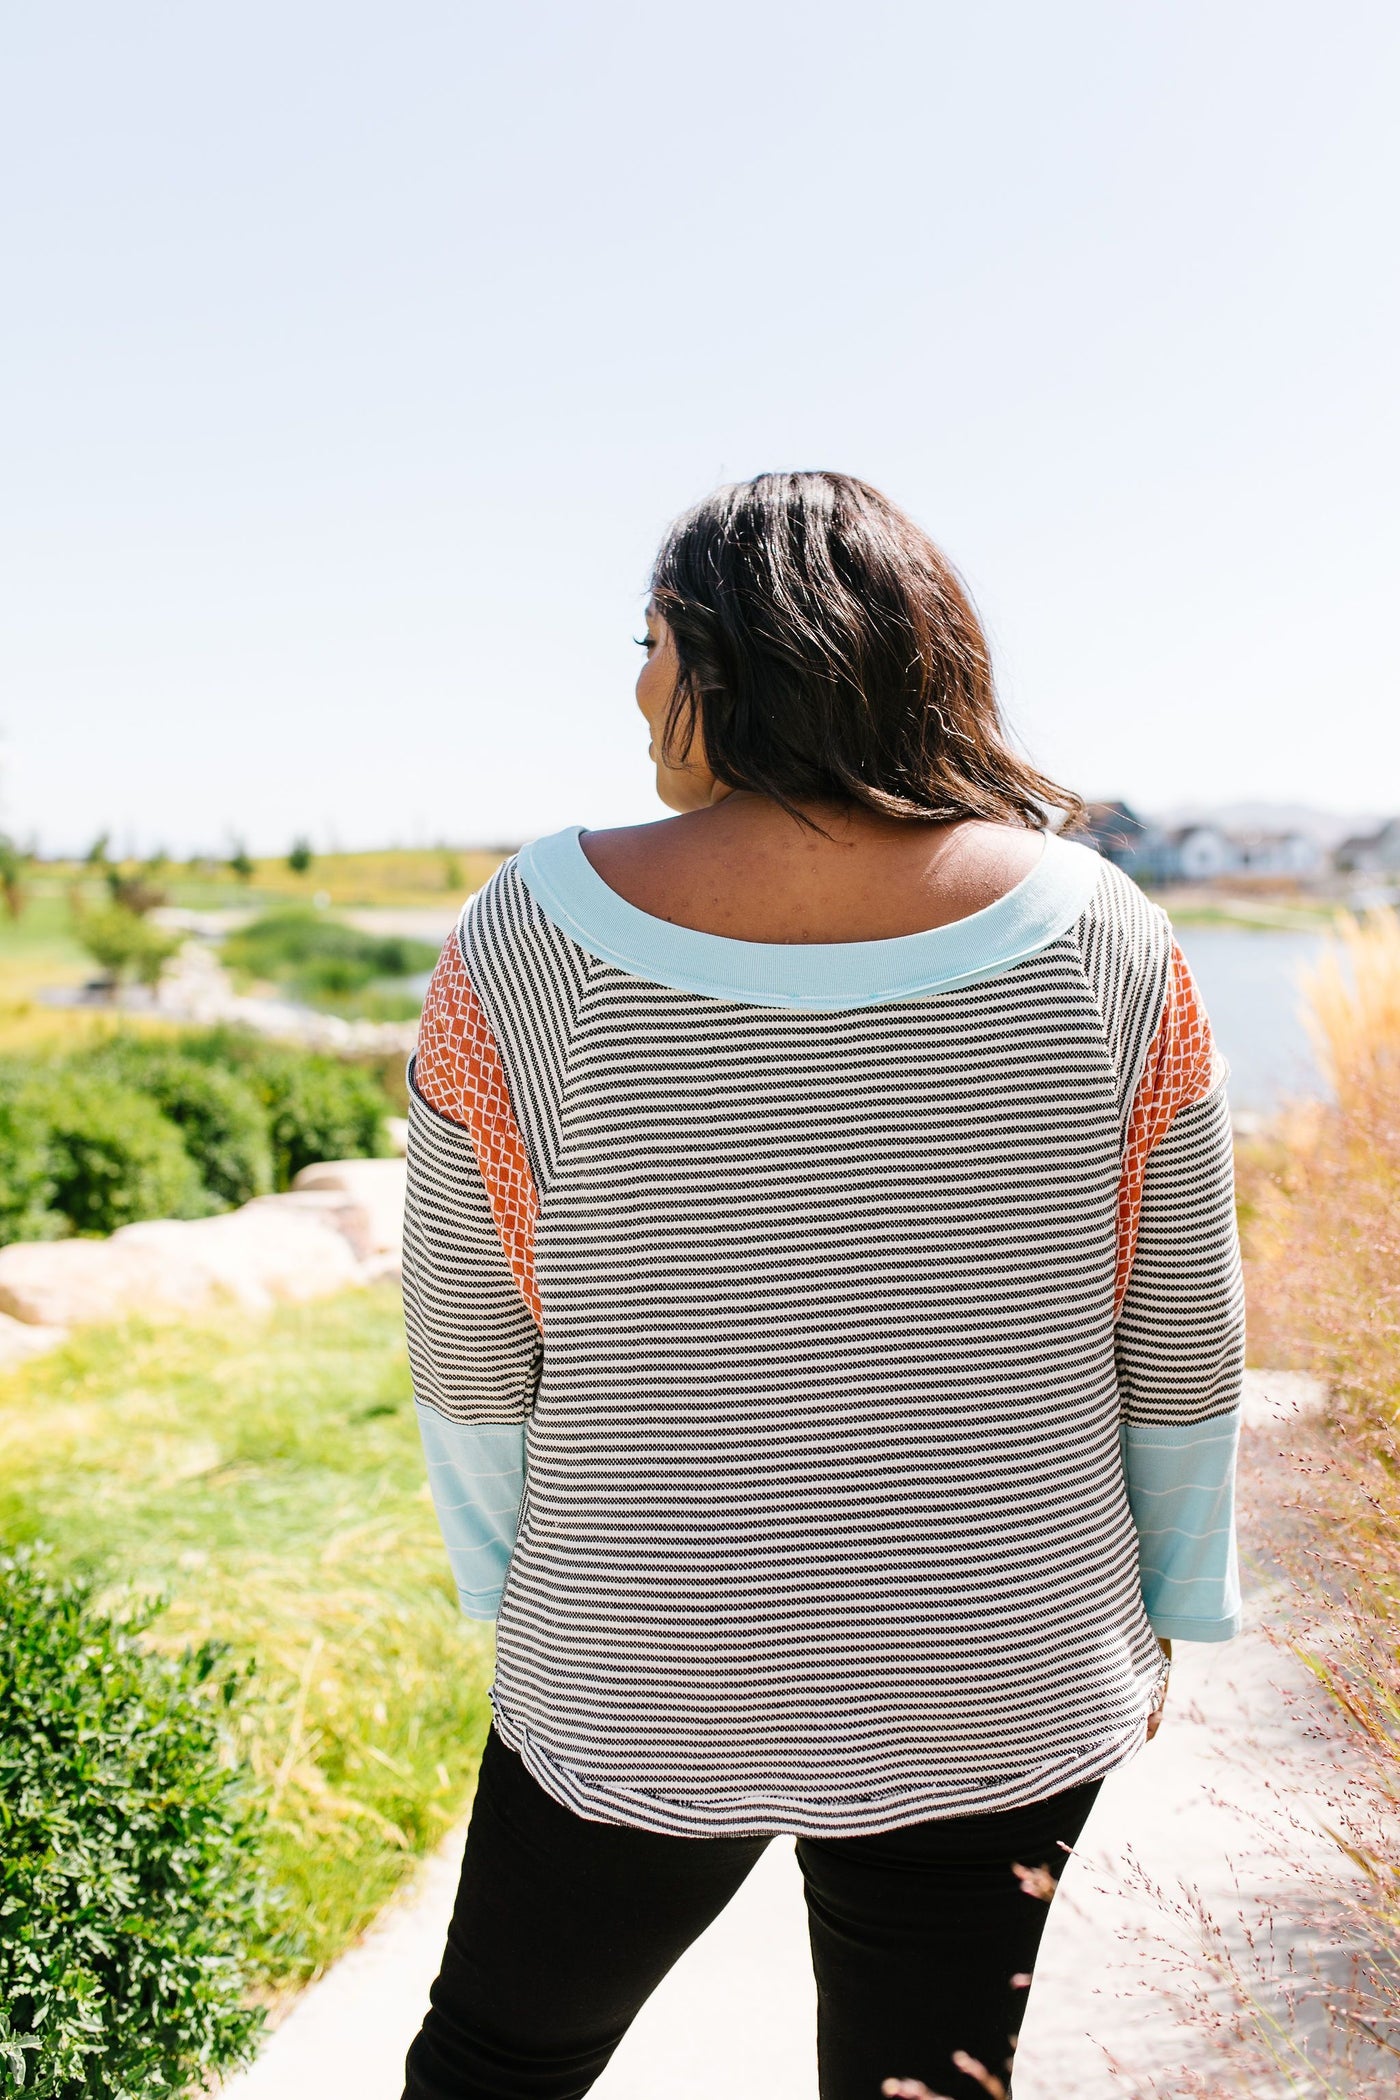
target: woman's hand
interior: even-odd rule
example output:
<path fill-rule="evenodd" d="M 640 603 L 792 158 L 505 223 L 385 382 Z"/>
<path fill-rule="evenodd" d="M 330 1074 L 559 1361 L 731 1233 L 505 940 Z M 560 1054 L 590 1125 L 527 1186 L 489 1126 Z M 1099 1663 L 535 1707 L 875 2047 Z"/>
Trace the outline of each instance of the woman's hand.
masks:
<path fill-rule="evenodd" d="M 1172 1655 L 1172 1644 L 1170 1640 L 1159 1638 L 1159 1645 L 1168 1663 L 1168 1676 L 1164 1681 L 1157 1703 L 1147 1720 L 1146 1739 L 1150 1743 L 1160 1727 L 1169 1686 L 1169 1672 Z"/>

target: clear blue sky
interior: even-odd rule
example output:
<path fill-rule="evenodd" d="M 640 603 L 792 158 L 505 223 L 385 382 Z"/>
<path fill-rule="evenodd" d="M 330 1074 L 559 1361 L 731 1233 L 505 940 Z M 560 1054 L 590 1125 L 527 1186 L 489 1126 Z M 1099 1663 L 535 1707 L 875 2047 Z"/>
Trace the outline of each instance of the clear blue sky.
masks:
<path fill-rule="evenodd" d="M 0 824 L 63 849 L 109 827 L 144 850 L 255 845 L 491 840 L 651 815 L 650 774 L 630 695 L 649 556 L 668 517 L 715 483 L 777 465 L 840 466 L 884 485 L 952 552 L 989 622 L 1012 720 L 1037 759 L 1084 790 L 1161 803 L 1268 796 L 1343 807 L 1400 804 L 1397 215 L 1400 12 L 1392 2 L 1032 0 L 568 5 L 270 0 L 44 0 L 0 22 L 0 132 L 3 136 L 0 716 L 8 741 Z"/>

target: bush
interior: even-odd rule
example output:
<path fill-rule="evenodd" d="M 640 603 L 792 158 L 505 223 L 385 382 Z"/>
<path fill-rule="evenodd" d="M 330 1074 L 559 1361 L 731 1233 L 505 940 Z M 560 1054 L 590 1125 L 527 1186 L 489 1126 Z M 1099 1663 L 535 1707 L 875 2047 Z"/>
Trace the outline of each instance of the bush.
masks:
<path fill-rule="evenodd" d="M 55 1186 L 50 1172 L 45 1124 L 27 1111 L 22 1098 L 25 1068 L 11 1066 L 0 1071 L 0 1245 L 16 1239 L 45 1239 L 59 1236 L 66 1228 L 65 1220 L 51 1209 Z"/>
<path fill-rule="evenodd" d="M 263 2016 L 240 2001 L 267 1930 L 266 1904 L 258 1868 L 260 1823 L 243 1776 L 221 1756 L 222 1718 L 238 1687 L 214 1643 L 171 1657 L 146 1650 L 138 1639 L 155 1612 L 113 1617 L 95 1610 L 86 1584 L 55 1579 L 36 1555 L 0 1556 L 0 1826 L 0 2057 L 4 2087 L 39 2100 L 148 2100 L 152 2094 L 178 2094 L 250 2056 Z"/>
<path fill-rule="evenodd" d="M 177 1129 L 208 1194 L 219 1202 L 234 1207 L 273 1189 L 273 1164 L 266 1112 L 256 1090 L 245 1080 L 161 1043 L 132 1036 L 85 1054 L 81 1063 L 145 1094 Z"/>
<path fill-rule="evenodd" d="M 223 946 L 226 963 L 252 977 L 289 984 L 305 997 L 343 997 L 362 989 L 376 978 L 396 978 L 431 969 L 437 960 L 437 947 L 399 936 L 374 936 L 313 911 L 294 909 L 269 914 L 230 936 Z"/>
<path fill-rule="evenodd" d="M 101 1235 L 138 1220 L 207 1215 L 213 1206 L 174 1125 L 142 1094 L 106 1076 L 68 1068 L 33 1079 L 14 1095 L 14 1113 L 42 1134 L 49 1187 L 48 1206 L 63 1214 L 77 1234 Z"/>
<path fill-rule="evenodd" d="M 147 863 L 143 869 L 130 873 L 110 864 L 104 872 L 111 902 L 130 913 L 143 917 L 168 902 L 168 892 L 153 879 L 164 864 L 162 858 Z"/>
<path fill-rule="evenodd" d="M 5 834 L 0 833 L 0 894 L 9 917 L 16 922 L 20 919 L 28 901 L 28 878 L 33 856 Z"/>
<path fill-rule="evenodd" d="M 275 1187 L 285 1190 L 303 1166 L 322 1160 L 384 1156 L 388 1149 L 384 1121 L 393 1106 L 370 1071 L 330 1055 L 270 1044 L 248 1032 L 232 1028 L 217 1028 L 181 1038 L 179 1047 L 188 1056 L 234 1070 L 256 1093 L 269 1120 Z"/>
<path fill-rule="evenodd" d="M 204 1216 L 289 1184 L 302 1167 L 323 1159 L 382 1156 L 387 1149 L 384 1119 L 394 1106 L 372 1071 L 328 1055 L 267 1044 L 243 1031 L 221 1028 L 164 1040 L 125 1037 L 82 1051 L 62 1066 L 42 1067 L 18 1058 L 0 1064 L 0 1242 L 57 1237 L 68 1231 L 97 1236 L 142 1219 Z"/>
<path fill-rule="evenodd" d="M 383 1155 L 388 1150 L 384 1125 L 386 1100 L 368 1073 L 330 1057 L 287 1053 L 267 1055 L 253 1070 L 267 1108 L 277 1187 L 287 1189 L 301 1168 L 318 1161 Z"/>

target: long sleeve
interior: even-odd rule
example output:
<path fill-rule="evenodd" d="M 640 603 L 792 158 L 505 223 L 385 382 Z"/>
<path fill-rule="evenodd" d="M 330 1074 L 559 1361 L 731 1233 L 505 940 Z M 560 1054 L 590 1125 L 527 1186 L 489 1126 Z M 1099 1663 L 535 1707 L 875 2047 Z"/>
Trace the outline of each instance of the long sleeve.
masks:
<path fill-rule="evenodd" d="M 1123 1407 L 1121 1436 L 1127 1492 L 1139 1536 L 1142 1594 L 1151 1625 L 1163 1637 L 1210 1642 L 1228 1639 L 1240 1628 L 1240 1594 L 1235 1537 L 1234 1492 L 1244 1354 L 1244 1305 L 1234 1205 L 1232 1135 L 1222 1080 L 1204 1097 L 1180 1110 L 1145 1162 L 1132 1265 L 1117 1326 L 1117 1360 Z"/>
<path fill-rule="evenodd" d="M 1121 1139 L 1115 1289 L 1115 1353 L 1120 1399 L 1120 1444 L 1126 1493 L 1138 1536 L 1141 1596 L 1150 1623 L 1161 1637 L 1222 1642 L 1240 1629 L 1240 1600 L 1234 1525 L 1234 1487 L 1244 1356 L 1243 1292 L 1234 1205 L 1232 1136 L 1225 1092 L 1228 1070 L 1214 1047 L 1209 1020 L 1166 915 L 1117 869 L 1105 868 L 1099 889 L 1077 932 L 1086 980 L 1098 1010 L 1117 1091 Z"/>
<path fill-rule="evenodd" d="M 404 1304 L 416 1403 L 432 1493 L 463 1609 L 476 1619 L 496 1616 L 513 1549 L 525 1487 L 525 1421 L 532 1406 L 540 1364 L 539 1307 L 533 1272 L 533 1235 L 537 1201 L 533 1176 L 512 1108 L 496 1041 L 468 974 L 459 931 L 449 939 L 430 986 L 410 1074 L 408 1177 L 404 1256 Z"/>
<path fill-rule="evenodd" d="M 433 1498 L 463 1610 L 475 1618 L 495 1617 L 515 1537 L 525 1478 L 524 1427 L 535 1384 L 540 1338 L 504 1254 L 469 1133 L 427 1105 L 415 1084 L 411 1086 L 403 1277 L 405 1314 L 417 1412 Z"/>

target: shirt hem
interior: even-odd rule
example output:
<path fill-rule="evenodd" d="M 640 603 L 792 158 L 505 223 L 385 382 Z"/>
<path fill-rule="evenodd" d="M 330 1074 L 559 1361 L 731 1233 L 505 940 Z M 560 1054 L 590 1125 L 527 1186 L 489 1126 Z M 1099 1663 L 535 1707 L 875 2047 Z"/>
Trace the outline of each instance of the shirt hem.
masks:
<path fill-rule="evenodd" d="M 871 1836 L 912 1825 L 1022 1808 L 1099 1779 L 1133 1759 L 1146 1740 L 1147 1713 L 1121 1734 L 995 1786 L 971 1787 L 955 1795 L 945 1788 L 914 1788 L 887 1802 L 835 1801 L 818 1806 L 778 1800 L 741 1805 L 679 1801 L 585 1779 L 551 1756 L 528 1730 L 505 1714 L 492 1689 L 495 1731 L 552 1799 L 584 1820 L 685 1837 L 790 1836 L 814 1839 Z"/>

